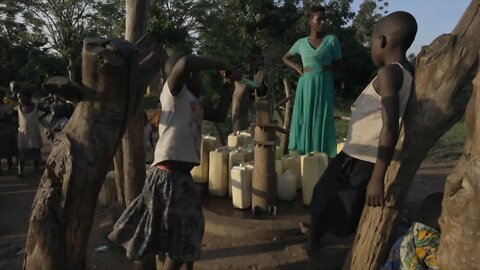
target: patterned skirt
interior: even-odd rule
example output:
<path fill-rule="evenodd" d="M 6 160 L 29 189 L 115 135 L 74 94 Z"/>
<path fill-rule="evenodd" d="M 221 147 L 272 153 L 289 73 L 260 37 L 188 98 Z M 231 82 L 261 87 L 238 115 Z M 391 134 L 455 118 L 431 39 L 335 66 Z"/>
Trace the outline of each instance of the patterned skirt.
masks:
<path fill-rule="evenodd" d="M 201 207 L 200 199 L 196 193 L 194 183 L 190 174 L 185 174 L 168 172 L 152 167 L 148 169 L 142 193 L 130 204 L 118 220 L 109 236 L 110 240 L 122 244 L 126 250 L 126 256 L 130 259 L 138 259 L 148 255 L 167 253 L 172 260 L 188 262 L 200 259 L 201 243 L 204 231 L 204 218 Z"/>

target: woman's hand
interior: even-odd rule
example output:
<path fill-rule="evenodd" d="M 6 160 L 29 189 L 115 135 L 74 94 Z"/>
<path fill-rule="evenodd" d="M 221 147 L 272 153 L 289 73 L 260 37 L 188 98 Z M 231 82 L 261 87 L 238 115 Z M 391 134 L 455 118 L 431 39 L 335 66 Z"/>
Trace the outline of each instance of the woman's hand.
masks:
<path fill-rule="evenodd" d="M 224 83 L 228 83 L 232 84 L 236 81 L 238 81 L 242 78 L 242 74 L 236 67 L 229 65 L 228 64 L 225 70 L 221 70 L 220 72 L 224 78 Z"/>
<path fill-rule="evenodd" d="M 298 64 L 296 64 L 294 68 L 297 72 L 298 74 L 302 75 L 303 73 L 303 66 Z"/>
<path fill-rule="evenodd" d="M 385 204 L 384 189 L 383 179 L 375 179 L 371 178 L 367 186 L 366 199 L 366 201 L 367 205 L 373 207 L 384 206 Z"/>

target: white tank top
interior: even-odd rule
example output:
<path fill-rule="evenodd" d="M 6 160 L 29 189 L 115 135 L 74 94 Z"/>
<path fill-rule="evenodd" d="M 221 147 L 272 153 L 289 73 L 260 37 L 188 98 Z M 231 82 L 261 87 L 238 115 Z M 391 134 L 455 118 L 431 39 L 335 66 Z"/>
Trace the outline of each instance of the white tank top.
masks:
<path fill-rule="evenodd" d="M 39 149 L 43 146 L 38 117 L 38 105 L 34 102 L 34 109 L 30 112 L 26 113 L 22 112 L 20 105 L 18 108 L 18 131 L 17 136 L 19 149 Z"/>
<path fill-rule="evenodd" d="M 380 134 L 382 126 L 381 105 L 381 96 L 375 90 L 373 86 L 373 81 L 377 78 L 374 78 L 358 97 L 351 108 L 352 113 L 345 145 L 342 151 L 350 156 L 365 161 L 376 163 Z M 399 93 L 399 124 L 402 120 L 411 91 L 413 78 L 410 72 L 404 68 L 401 64 L 395 63 L 401 67 L 403 72 L 403 83 Z"/>
<path fill-rule="evenodd" d="M 162 108 L 159 124 L 159 138 L 156 145 L 154 161 L 152 165 L 165 161 L 179 161 L 199 164 L 200 160 L 201 130 L 204 110 L 202 103 L 184 86 L 177 96 L 173 96 L 169 88 L 168 83 L 165 83 L 160 96 L 160 100 Z"/>

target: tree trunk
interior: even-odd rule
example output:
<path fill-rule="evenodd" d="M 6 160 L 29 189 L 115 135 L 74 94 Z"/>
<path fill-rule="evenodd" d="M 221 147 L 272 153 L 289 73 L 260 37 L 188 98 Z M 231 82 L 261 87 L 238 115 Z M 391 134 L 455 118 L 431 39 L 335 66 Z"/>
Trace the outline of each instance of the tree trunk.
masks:
<path fill-rule="evenodd" d="M 115 154 L 114 159 L 115 181 L 117 197 L 117 201 L 119 205 L 124 210 L 126 206 L 125 197 L 124 176 L 123 171 L 124 171 L 123 166 L 123 149 L 122 147 L 118 147 Z"/>
<path fill-rule="evenodd" d="M 232 98 L 232 126 L 233 132 L 235 132 L 246 129 L 248 126 L 248 107 L 245 106 L 245 98 L 248 94 L 249 90 L 246 85 L 236 82 L 235 83 L 235 87 L 234 92 Z"/>
<path fill-rule="evenodd" d="M 126 42 L 111 42 L 103 40 L 85 40 L 83 52 L 83 85 L 82 98 L 65 129 L 55 141 L 34 201 L 29 226 L 23 269 L 30 270 L 84 269 L 86 249 L 98 195 L 116 148 L 120 141 L 128 121 L 132 113 L 131 109 L 140 98 L 136 97 L 141 94 L 133 83 L 136 76 L 138 51 Z M 56 86 L 46 82 L 46 90 Z"/>
<path fill-rule="evenodd" d="M 161 88 L 163 84 L 162 81 L 162 73 L 163 72 L 159 71 L 149 85 L 147 89 L 147 96 L 153 96 L 151 95 L 159 96 L 160 91 L 161 93 Z"/>
<path fill-rule="evenodd" d="M 69 57 L 68 60 L 68 64 L 67 69 L 69 78 L 72 82 L 76 82 L 77 80 L 75 70 L 75 59 L 73 57 Z"/>
<path fill-rule="evenodd" d="M 145 161 L 144 114 L 144 105 L 142 100 L 138 105 L 129 123 L 122 142 L 123 160 L 124 200 L 127 207 L 141 191 L 145 180 Z M 126 0 L 126 24 L 125 39 L 133 43 L 140 39 L 146 33 L 149 5 L 149 0 Z M 139 90 L 144 94 L 145 88 Z"/>
<path fill-rule="evenodd" d="M 401 136 L 396 148 L 396 154 L 387 172 L 385 179 L 385 186 L 387 203 L 386 207 L 380 208 L 365 207 L 354 242 L 351 261 L 345 263 L 350 265 L 350 269 L 378 269 L 387 257 L 392 241 L 392 237 L 402 211 L 410 184 L 417 170 L 428 151 L 441 136 L 463 115 L 465 105 L 458 102 L 457 96 L 466 79 L 468 74 L 477 63 L 480 44 L 480 36 L 478 32 L 480 25 L 480 16 L 477 16 L 480 5 L 480 0 L 473 0 L 457 26 L 451 34 L 438 37 L 429 47 L 423 49 L 419 55 L 416 68 L 417 72 L 415 77 L 416 89 L 412 94 L 406 110 Z"/>
<path fill-rule="evenodd" d="M 286 101 L 285 108 L 285 116 L 283 126 L 284 129 L 289 131 L 291 126 L 291 122 L 292 110 L 293 104 L 292 99 L 290 99 Z M 284 153 L 288 152 L 288 146 L 289 134 L 282 134 L 280 140 L 280 146 L 282 146 L 284 150 Z M 293 92 L 290 84 L 288 80 L 287 79 L 283 79 L 284 87 L 285 89 L 285 93 L 287 98 L 293 95 Z"/>
<path fill-rule="evenodd" d="M 440 221 L 442 236 L 441 234 L 440 248 L 438 252 L 439 263 L 441 269 L 469 270 L 480 269 L 478 254 L 480 254 L 480 233 L 480 212 L 478 208 L 480 196 L 480 95 L 480 68 L 474 81 L 474 91 L 467 108 L 466 113 L 466 119 L 468 130 L 468 135 L 463 154 L 453 173 L 449 175 L 446 182 L 442 213 Z"/>

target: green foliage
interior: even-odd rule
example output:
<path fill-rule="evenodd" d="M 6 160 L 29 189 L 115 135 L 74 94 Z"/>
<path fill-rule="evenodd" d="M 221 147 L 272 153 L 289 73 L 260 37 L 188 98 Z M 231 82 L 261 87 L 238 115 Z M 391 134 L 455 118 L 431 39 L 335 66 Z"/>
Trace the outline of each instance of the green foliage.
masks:
<path fill-rule="evenodd" d="M 125 1 L 119 0 L 103 0 L 94 2 L 93 7 L 95 11 L 95 16 L 90 17 L 89 27 L 87 30 L 87 36 L 106 38 L 116 38 L 123 39 L 125 30 L 125 18 L 126 14 L 125 5 Z"/>
<path fill-rule="evenodd" d="M 196 17 L 201 15 L 198 11 L 197 5 L 199 1 L 187 0 L 155 0 L 151 2 L 150 13 L 149 28 L 160 43 L 164 44 L 170 53 L 185 52 L 191 52 L 194 41 L 192 35 L 194 33 L 196 26 Z"/>
<path fill-rule="evenodd" d="M 458 122 L 436 142 L 434 146 L 430 150 L 427 155 L 427 159 L 434 162 L 444 161 L 451 161 L 458 160 L 462 154 L 464 145 L 467 138 L 467 128 L 465 118 L 463 118 Z"/>
<path fill-rule="evenodd" d="M 88 28 L 89 20 L 93 17 L 95 1 L 87 0 L 21 0 L 17 3 L 22 9 L 22 17 L 26 24 L 33 29 L 33 32 L 41 33 L 46 37 L 51 48 L 67 59 L 73 59 L 77 58 L 81 51 L 82 43 Z"/>
<path fill-rule="evenodd" d="M 191 51 L 229 62 L 241 68 L 246 76 L 252 78 L 254 73 L 261 69 L 266 72 L 270 89 L 276 90 L 277 99 L 283 98 L 283 77 L 295 83 L 298 76 L 280 61 L 283 55 L 297 39 L 309 33 L 306 12 L 311 5 L 321 4 L 326 7 L 331 32 L 336 34 L 340 40 L 344 57 L 344 76 L 346 91 L 342 93 L 342 97 L 354 97 L 371 78 L 374 68 L 371 62 L 367 45 L 369 32 L 377 19 L 375 0 L 365 0 L 358 14 L 354 14 L 350 8 L 352 0 L 282 0 L 151 0 L 149 23 L 149 28 L 170 53 Z M 1 40 L 0 59 L 3 82 L 23 76 L 33 78 L 35 73 L 42 74 L 32 80 L 33 85 L 38 83 L 49 74 L 66 73 L 61 71 L 67 64 L 66 60 L 74 61 L 80 54 L 82 41 L 85 36 L 93 36 L 123 38 L 125 22 L 125 0 L 5 0 L 0 6 L 2 25 L 0 29 Z M 208 99 L 213 99 L 216 89 L 215 73 L 206 73 L 205 87 Z M 54 51 L 66 61 L 52 61 L 47 59 Z"/>
<path fill-rule="evenodd" d="M 382 15 L 376 14 L 377 3 L 373 0 L 366 0 L 360 5 L 360 9 L 353 21 L 353 25 L 356 30 L 356 37 L 363 45 L 368 46 L 373 29 L 375 24 Z"/>
<path fill-rule="evenodd" d="M 37 33 L 29 32 L 26 24 L 17 19 L 20 15 L 22 10 L 17 1 L 6 1 L 0 4 L 0 86 L 4 89 L 9 89 L 8 84 L 14 80 L 22 82 L 22 87 L 33 92 L 38 91 L 40 85 L 48 76 L 61 74 L 62 70 L 58 68 L 66 65 L 57 57 L 48 54 L 44 47 L 46 40 Z"/>

